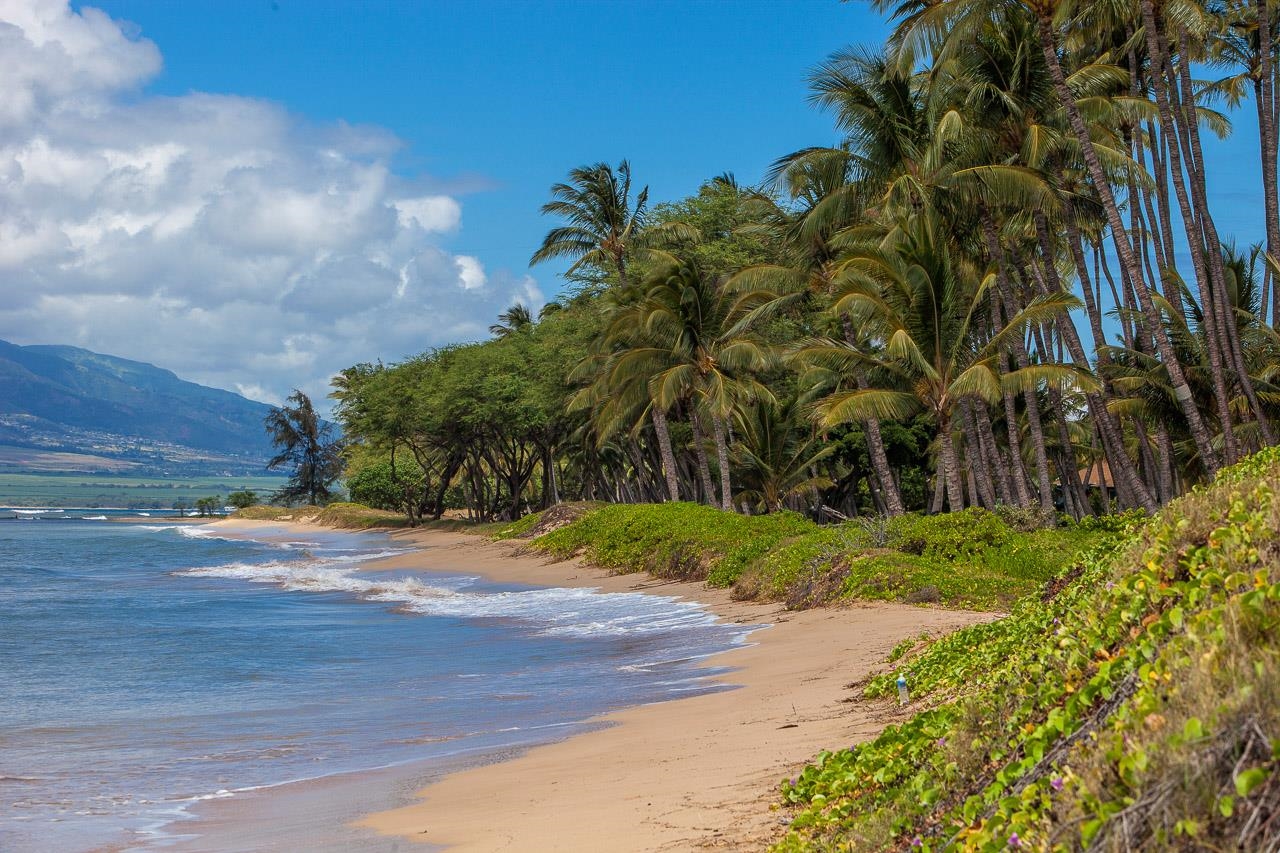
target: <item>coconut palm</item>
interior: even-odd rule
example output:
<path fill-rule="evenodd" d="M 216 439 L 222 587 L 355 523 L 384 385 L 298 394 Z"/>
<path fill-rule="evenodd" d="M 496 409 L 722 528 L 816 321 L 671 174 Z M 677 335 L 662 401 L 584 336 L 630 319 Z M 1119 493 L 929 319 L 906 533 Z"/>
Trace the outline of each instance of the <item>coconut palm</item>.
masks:
<path fill-rule="evenodd" d="M 799 399 L 791 397 L 784 400 L 759 400 L 739 408 L 736 414 L 739 442 L 736 446 L 737 471 L 742 487 L 737 496 L 739 500 L 749 501 L 765 513 L 778 511 L 786 502 L 812 494 L 831 485 L 830 478 L 816 473 L 818 465 L 838 448 L 835 444 L 823 442 L 812 430 L 799 432 L 795 425 L 801 420 Z"/>
<path fill-rule="evenodd" d="M 937 213 L 920 212 L 876 232 L 869 231 L 864 244 L 848 252 L 836 273 L 837 297 L 831 310 L 851 316 L 874 335 L 860 346 L 830 339 L 809 341 L 797 354 L 798 360 L 828 370 L 848 373 L 860 368 L 877 380 L 871 387 L 839 390 L 822 399 L 816 411 L 820 424 L 827 427 L 868 417 L 904 419 L 924 409 L 934 417 L 940 458 L 939 473 L 944 479 L 947 501 L 953 510 L 965 506 L 951 424 L 959 402 L 971 396 L 993 403 L 1001 399 L 1002 387 L 1033 387 L 1043 382 L 1089 382 L 1076 368 L 1055 364 L 1039 364 L 1001 374 L 996 362 L 1009 337 L 1078 304 L 1074 297 L 1061 292 L 1042 295 L 997 329 L 981 334 L 989 288 L 977 265 L 954 245 Z"/>
<path fill-rule="evenodd" d="M 628 260 L 635 239 L 644 227 L 649 188 L 643 187 L 632 199 L 632 176 L 628 161 L 622 160 L 616 169 L 603 162 L 570 170 L 567 182 L 553 184 L 551 191 L 552 200 L 542 206 L 542 214 L 559 217 L 567 223 L 548 232 L 530 260 L 531 265 L 558 258 L 570 259 L 573 263 L 565 275 L 572 277 L 586 267 L 592 267 L 602 274 L 615 275 L 619 283 L 626 285 Z"/>
<path fill-rule="evenodd" d="M 733 509 L 726 428 L 738 405 L 747 400 L 771 400 L 772 394 L 755 376 L 771 363 L 769 347 L 734 322 L 734 298 L 696 263 L 672 253 L 654 251 L 649 255 L 652 265 L 643 282 L 643 296 L 622 320 L 641 330 L 650 347 L 635 347 L 618 359 L 619 368 L 630 371 L 635 364 L 648 368 L 665 365 L 653 375 L 649 383 L 655 407 L 668 408 L 682 402 L 690 405 L 697 452 L 706 433 L 703 418 L 709 419 L 719 467 L 721 508 Z M 706 464 L 700 457 L 700 469 L 705 472 Z"/>
<path fill-rule="evenodd" d="M 528 307 L 520 303 L 516 303 L 499 315 L 498 322 L 489 327 L 489 332 L 497 338 L 506 338 L 518 333 L 523 330 L 532 327 L 534 322 L 533 317 Z"/>

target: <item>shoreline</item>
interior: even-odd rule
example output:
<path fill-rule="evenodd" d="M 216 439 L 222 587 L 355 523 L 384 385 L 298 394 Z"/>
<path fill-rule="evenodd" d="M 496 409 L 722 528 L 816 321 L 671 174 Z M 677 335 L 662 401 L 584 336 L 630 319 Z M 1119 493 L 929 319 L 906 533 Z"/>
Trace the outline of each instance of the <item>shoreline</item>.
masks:
<path fill-rule="evenodd" d="M 416 529 L 380 531 L 412 551 L 366 564 L 369 570 L 405 569 L 474 574 L 495 582 L 653 594 L 697 602 L 724 622 L 757 625 L 742 645 L 698 661 L 697 666 L 720 671 L 706 677 L 723 689 L 629 708 L 590 719 L 565 738 L 491 755 L 419 768 L 419 762 L 270 789 L 254 795 L 202 803 L 173 830 L 200 836 L 175 849 L 225 850 L 218 839 L 253 850 L 249 836 L 272 828 L 281 805 L 297 812 L 299 797 L 309 815 L 339 817 L 329 805 L 348 804 L 334 849 L 410 849 L 460 851 L 593 849 L 606 837 L 611 851 L 763 848 L 784 831 L 779 813 L 771 810 L 780 780 L 793 774 L 821 750 L 863 741 L 905 715 L 890 703 L 851 703 L 849 684 L 881 669 L 894 644 L 925 631 L 936 635 L 994 617 L 989 614 L 880 603 L 788 612 L 778 604 L 733 601 L 726 590 L 709 589 L 699 582 L 668 581 L 643 574 L 609 575 L 578 560 L 556 561 L 471 534 Z M 268 527 L 291 534 L 329 528 L 299 520 L 288 522 L 218 521 L 213 526 L 247 535 Z"/>

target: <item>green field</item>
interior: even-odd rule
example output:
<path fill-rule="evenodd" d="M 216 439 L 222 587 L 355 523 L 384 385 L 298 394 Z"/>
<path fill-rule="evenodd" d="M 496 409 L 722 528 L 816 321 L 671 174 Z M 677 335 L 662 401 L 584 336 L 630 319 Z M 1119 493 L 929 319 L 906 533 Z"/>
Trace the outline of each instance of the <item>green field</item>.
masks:
<path fill-rule="evenodd" d="M 189 506 L 197 499 L 218 495 L 224 498 L 231 492 L 246 489 L 257 492 L 262 501 L 287 481 L 282 477 L 226 477 L 210 476 L 179 478 L 147 477 L 98 474 L 32 474 L 0 473 L 0 505 L 34 507 L 73 507 L 159 509 L 172 508 L 179 500 Z"/>

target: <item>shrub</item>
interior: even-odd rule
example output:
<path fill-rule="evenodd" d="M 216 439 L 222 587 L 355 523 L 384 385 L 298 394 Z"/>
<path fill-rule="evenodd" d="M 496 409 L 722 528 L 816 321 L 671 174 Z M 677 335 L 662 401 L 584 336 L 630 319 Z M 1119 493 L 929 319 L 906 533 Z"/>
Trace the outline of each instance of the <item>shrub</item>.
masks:
<path fill-rule="evenodd" d="M 953 560 L 959 557 L 972 555 L 988 547 L 1002 544 L 1009 539 L 1011 531 L 1008 525 L 993 513 L 979 508 L 970 508 L 962 511 L 930 516 L 908 514 L 892 519 L 888 526 L 888 546 L 909 554 Z"/>
<path fill-rule="evenodd" d="M 590 512 L 573 523 L 535 539 L 532 546 L 564 558 L 581 552 L 593 564 L 618 573 L 646 570 L 657 576 L 706 581 L 716 587 L 731 587 L 748 564 L 764 555 L 783 540 L 819 530 L 817 525 L 795 513 L 785 512 L 761 516 L 746 516 L 692 503 L 666 503 L 634 505 L 608 505 Z"/>

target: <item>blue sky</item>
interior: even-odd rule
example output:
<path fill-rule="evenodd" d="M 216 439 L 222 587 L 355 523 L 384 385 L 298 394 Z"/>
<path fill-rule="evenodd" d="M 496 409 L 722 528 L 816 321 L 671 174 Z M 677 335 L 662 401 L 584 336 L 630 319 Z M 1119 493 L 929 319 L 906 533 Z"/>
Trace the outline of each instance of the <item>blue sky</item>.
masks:
<path fill-rule="evenodd" d="M 486 338 L 488 324 L 515 300 L 537 307 L 560 288 L 556 266 L 527 269 L 528 258 L 552 223 L 538 214 L 550 187 L 576 165 L 627 158 L 654 201 L 678 199 L 725 170 L 754 183 L 776 158 L 801 147 L 835 141 L 830 118 L 807 104 L 806 73 L 834 51 L 855 43 L 882 43 L 889 29 L 864 3 L 823 0 L 691 2 L 335 2 L 328 0 L 3 0 L 0 11 L 0 182 L 0 269 L 8 297 L 0 307 L 0 337 L 18 344 L 66 343 L 165 366 L 188 378 L 276 403 L 296 387 L 323 398 L 333 373 L 359 361 L 397 361 L 437 345 Z M 1261 236 L 1261 197 L 1252 106 L 1236 111 L 1236 137 L 1209 147 L 1210 185 L 1220 230 L 1246 244 Z"/>
<path fill-rule="evenodd" d="M 192 90 L 232 93 L 272 99 L 316 122 L 342 121 L 386 127 L 405 143 L 394 164 L 404 174 L 427 176 L 463 201 L 462 227 L 448 242 L 451 249 L 480 257 L 488 267 L 524 273 L 529 256 L 551 223 L 537 213 L 550 185 L 575 165 L 628 158 L 638 181 L 649 184 L 654 200 L 678 198 L 716 174 L 733 170 L 741 180 L 757 181 L 774 158 L 803 146 L 832 141 L 831 121 L 806 104 L 805 75 L 814 64 L 852 41 L 882 40 L 887 28 L 865 4 L 824 0 L 720 2 L 331 2 L 327 0 L 182 0 L 113 0 L 93 4 L 133 23 L 165 53 L 164 69 L 147 91 L 178 96 Z M 532 270 L 548 295 L 558 286 L 552 268 Z"/>

